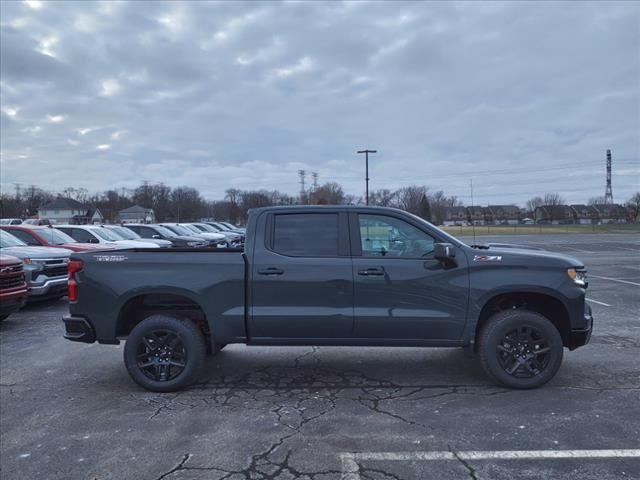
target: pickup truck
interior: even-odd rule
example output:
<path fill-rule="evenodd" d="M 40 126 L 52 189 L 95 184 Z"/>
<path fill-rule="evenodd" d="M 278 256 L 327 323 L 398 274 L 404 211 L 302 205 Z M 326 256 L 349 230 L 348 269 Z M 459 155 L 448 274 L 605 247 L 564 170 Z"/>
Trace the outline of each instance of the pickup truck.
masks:
<path fill-rule="evenodd" d="M 28 290 L 23 270 L 23 262 L 19 259 L 15 257 L 0 254 L 0 322 L 3 321 L 13 313 L 21 308 L 26 301 Z"/>
<path fill-rule="evenodd" d="M 594 317 L 585 301 L 586 271 L 582 261 L 564 255 L 514 246 L 469 246 L 413 214 L 391 208 L 348 206 L 263 207 L 250 212 L 244 249 L 136 249 L 98 253 L 74 253 L 69 264 L 69 314 L 63 318 L 67 340 L 90 343 L 115 344 L 125 338 L 124 363 L 132 379 L 147 390 L 160 392 L 175 391 L 195 381 L 207 353 L 214 355 L 228 344 L 287 345 L 473 347 L 485 372 L 493 381 L 511 388 L 534 388 L 551 380 L 559 369 L 565 347 L 572 350 L 589 342 Z"/>

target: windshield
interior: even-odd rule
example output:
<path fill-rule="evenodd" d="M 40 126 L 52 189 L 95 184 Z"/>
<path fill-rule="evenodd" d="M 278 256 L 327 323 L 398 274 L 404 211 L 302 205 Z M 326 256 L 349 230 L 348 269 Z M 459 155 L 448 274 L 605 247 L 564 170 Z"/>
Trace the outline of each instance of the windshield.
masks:
<path fill-rule="evenodd" d="M 208 225 L 210 226 L 217 232 L 223 231 L 224 229 L 220 226 L 216 224 L 209 223 Z"/>
<path fill-rule="evenodd" d="M 195 224 L 193 225 L 205 232 L 216 233 L 217 233 L 217 230 L 216 230 L 212 227 L 206 224 Z"/>
<path fill-rule="evenodd" d="M 194 232 L 180 225 L 172 224 L 174 225 L 166 225 L 166 227 L 180 235 L 192 236 Z"/>
<path fill-rule="evenodd" d="M 27 246 L 27 244 L 5 231 L 0 229 L 0 247 L 4 248 L 9 247 Z"/>
<path fill-rule="evenodd" d="M 182 226 L 187 229 L 193 233 L 201 233 L 200 229 L 190 224 L 183 224 Z"/>
<path fill-rule="evenodd" d="M 114 232 L 121 237 L 126 240 L 136 240 L 141 238 L 140 236 L 131 230 L 125 227 L 113 227 L 110 231 Z"/>
<path fill-rule="evenodd" d="M 115 234 L 109 231 L 108 229 L 104 228 L 94 228 L 96 229 L 91 229 L 90 232 L 98 236 L 104 240 L 113 242 L 123 240 L 120 238 Z"/>
<path fill-rule="evenodd" d="M 216 225 L 222 229 L 222 230 L 229 231 L 231 230 L 231 228 L 223 223 L 219 222 L 216 222 Z"/>
<path fill-rule="evenodd" d="M 165 237 L 169 238 L 173 238 L 177 237 L 177 234 L 171 230 L 163 226 L 158 226 L 153 227 L 159 234 Z"/>
<path fill-rule="evenodd" d="M 63 232 L 57 229 L 51 228 L 44 228 L 36 231 L 40 236 L 46 240 L 48 244 L 57 245 L 76 243 L 78 242 L 70 236 Z"/>

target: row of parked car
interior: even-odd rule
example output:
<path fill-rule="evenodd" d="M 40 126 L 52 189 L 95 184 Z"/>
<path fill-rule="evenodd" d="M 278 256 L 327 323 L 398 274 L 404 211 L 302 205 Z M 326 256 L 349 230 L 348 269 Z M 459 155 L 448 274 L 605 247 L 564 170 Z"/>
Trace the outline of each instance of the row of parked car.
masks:
<path fill-rule="evenodd" d="M 35 301 L 61 298 L 67 294 L 67 266 L 71 252 L 84 252 L 134 248 L 243 248 L 245 233 L 243 229 L 221 222 L 198 222 L 191 223 L 136 224 L 116 225 L 66 225 L 0 224 L 0 322 L 22 307 L 26 301 Z"/>

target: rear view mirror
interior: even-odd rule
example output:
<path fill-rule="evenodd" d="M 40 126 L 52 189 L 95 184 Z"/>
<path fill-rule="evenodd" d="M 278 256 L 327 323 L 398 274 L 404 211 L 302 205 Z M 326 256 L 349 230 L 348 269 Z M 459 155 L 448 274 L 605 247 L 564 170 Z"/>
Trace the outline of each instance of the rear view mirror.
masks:
<path fill-rule="evenodd" d="M 455 248 L 449 243 L 434 243 L 434 258 L 441 260 L 450 260 L 455 258 Z"/>

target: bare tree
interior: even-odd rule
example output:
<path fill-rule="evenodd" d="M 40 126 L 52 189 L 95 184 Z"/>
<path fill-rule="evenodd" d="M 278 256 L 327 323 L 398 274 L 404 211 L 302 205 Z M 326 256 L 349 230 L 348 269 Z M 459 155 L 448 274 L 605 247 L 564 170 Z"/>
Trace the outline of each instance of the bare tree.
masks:
<path fill-rule="evenodd" d="M 604 196 L 597 196 L 589 198 L 588 203 L 588 205 L 591 205 L 604 204 L 605 202 Z"/>
<path fill-rule="evenodd" d="M 632 222 L 636 222 L 640 221 L 640 191 L 634 194 L 626 203 L 626 207 L 627 206 L 630 213 L 629 217 Z"/>
<path fill-rule="evenodd" d="M 551 221 L 558 220 L 562 220 L 564 216 L 565 209 L 564 208 L 565 201 L 561 195 L 557 193 L 546 193 L 543 198 L 542 206 L 544 206 L 548 214 Z"/>
<path fill-rule="evenodd" d="M 392 205 L 414 214 L 418 213 L 424 196 L 428 195 L 428 188 L 424 186 L 408 186 L 400 189 L 396 192 L 395 199 Z"/>
<path fill-rule="evenodd" d="M 327 182 L 309 194 L 309 203 L 317 205 L 327 204 L 331 204 L 335 205 L 344 203 L 345 194 L 341 186 L 334 182 Z"/>

